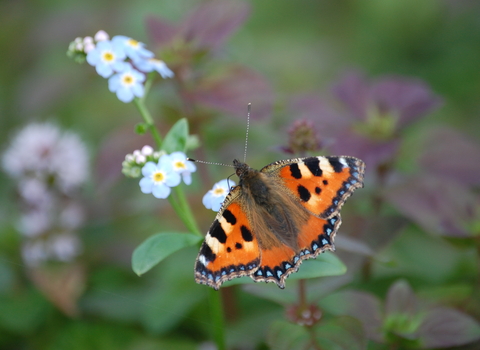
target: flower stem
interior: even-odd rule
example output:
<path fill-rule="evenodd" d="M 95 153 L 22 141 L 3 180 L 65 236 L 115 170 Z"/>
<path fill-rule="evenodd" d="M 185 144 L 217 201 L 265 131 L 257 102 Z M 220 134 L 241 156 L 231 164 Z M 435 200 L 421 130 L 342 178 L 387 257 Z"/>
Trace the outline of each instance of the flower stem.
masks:
<path fill-rule="evenodd" d="M 214 340 L 217 346 L 217 350 L 226 350 L 224 324 L 225 322 L 223 313 L 223 309 L 221 297 L 221 293 L 210 288 L 209 289 L 209 299 L 210 313 L 211 319 L 213 323 L 212 327 Z"/>
<path fill-rule="evenodd" d="M 177 186 L 173 188 L 176 198 L 181 209 L 181 216 L 182 220 L 187 227 L 192 233 L 202 236 L 201 232 L 194 217 L 190 207 L 187 201 L 182 186 Z"/>
<path fill-rule="evenodd" d="M 145 123 L 148 127 L 148 128 L 151 132 L 154 139 L 158 147 L 161 147 L 162 143 L 162 138 L 160 134 L 154 124 L 153 119 L 150 114 L 150 113 L 145 105 L 144 101 L 143 99 L 135 98 L 134 101 L 135 105 L 139 111 Z"/>

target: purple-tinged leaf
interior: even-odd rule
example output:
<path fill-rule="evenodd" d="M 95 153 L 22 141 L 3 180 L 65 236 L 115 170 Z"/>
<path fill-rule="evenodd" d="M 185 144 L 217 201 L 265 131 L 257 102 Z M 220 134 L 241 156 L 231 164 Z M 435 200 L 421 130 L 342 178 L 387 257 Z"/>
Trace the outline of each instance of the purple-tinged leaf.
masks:
<path fill-rule="evenodd" d="M 469 137 L 453 129 L 446 127 L 438 127 L 428 131 L 425 136 L 423 152 L 418 161 L 419 165 L 431 173 L 442 177 L 446 177 L 466 185 L 480 185 L 480 144 Z"/>
<path fill-rule="evenodd" d="M 363 73 L 358 71 L 353 71 L 344 75 L 338 84 L 333 88 L 333 92 L 338 99 L 345 104 L 350 113 L 350 117 L 353 119 L 366 121 L 372 110 L 376 110 L 382 114 L 391 114 L 398 116 L 397 125 L 397 129 L 401 128 L 439 107 L 442 102 L 441 98 L 432 92 L 429 86 L 424 82 L 418 79 L 399 76 L 384 76 L 375 81 L 368 81 Z"/>
<path fill-rule="evenodd" d="M 368 104 L 369 103 L 368 98 L 369 91 L 368 90 L 368 83 L 364 74 L 359 71 L 354 70 L 346 73 L 332 89 L 334 94 L 339 100 L 345 104 L 349 111 L 349 116 L 355 119 L 362 120 L 366 119 Z"/>
<path fill-rule="evenodd" d="M 379 342 L 383 339 L 381 331 L 382 321 L 381 305 L 379 299 L 369 293 L 357 291 L 342 291 L 329 296 L 320 301 L 320 306 L 325 310 L 336 315 L 347 315 L 355 318 L 361 321 L 366 332 L 368 338 Z"/>
<path fill-rule="evenodd" d="M 480 325 L 475 319 L 468 315 L 457 310 L 449 308 L 440 307 L 429 310 L 419 328 L 418 334 L 424 348 L 443 348 L 464 345 L 480 339 Z"/>
<path fill-rule="evenodd" d="M 320 137 L 325 146 L 328 147 L 333 141 L 337 134 L 350 127 L 350 119 L 344 115 L 331 108 L 328 103 L 319 97 L 313 94 L 306 94 L 293 97 L 289 104 L 289 112 L 294 119 L 305 119 L 314 121 L 318 128 Z"/>
<path fill-rule="evenodd" d="M 202 47 L 214 49 L 221 45 L 228 37 L 232 35 L 237 28 L 244 23 L 249 13 L 249 6 L 246 2 L 236 1 L 214 0 L 201 3 L 188 17 L 181 25 L 181 34 L 188 42 L 192 42 Z"/>
<path fill-rule="evenodd" d="M 340 276 L 333 276 L 316 279 L 311 279 L 305 281 L 307 288 L 306 287 L 307 297 L 307 301 L 310 303 L 316 303 L 320 300 L 325 297 L 344 286 L 352 282 L 354 276 L 345 275 Z"/>
<path fill-rule="evenodd" d="M 195 90 L 191 94 L 191 98 L 198 102 L 210 107 L 216 108 L 228 113 L 232 113 L 242 118 L 246 117 L 248 103 L 252 103 L 252 109 L 251 118 L 258 119 L 270 116 L 273 103 L 273 93 L 267 80 L 260 74 L 248 68 L 241 66 L 232 66 L 220 75 L 208 77 L 198 83 Z"/>
<path fill-rule="evenodd" d="M 371 247 L 363 241 L 350 237 L 343 235 L 338 235 L 335 239 L 335 244 L 336 248 L 342 250 L 350 252 L 355 253 L 369 257 L 374 257 L 375 253 Z"/>
<path fill-rule="evenodd" d="M 418 312 L 418 302 L 416 297 L 413 291 L 407 281 L 403 280 L 399 280 L 392 285 L 387 293 L 385 309 L 387 317 L 391 315 L 400 314 L 405 314 L 413 316 Z"/>
<path fill-rule="evenodd" d="M 455 237 L 468 237 L 472 235 L 467 231 L 468 223 L 473 220 L 472 211 L 478 204 L 472 194 L 465 188 L 457 184 L 447 180 L 436 178 L 432 176 L 418 175 L 407 179 L 402 183 L 388 189 L 384 194 L 385 198 L 403 214 L 423 227 L 426 231 L 437 234 Z"/>
<path fill-rule="evenodd" d="M 369 178 L 368 173 L 374 172 L 379 165 L 385 163 L 390 163 L 396 155 L 400 143 L 398 139 L 395 139 L 387 141 L 373 140 L 363 136 L 349 129 L 345 129 L 344 131 L 338 134 L 334 144 L 330 146 L 330 148 L 334 154 L 346 154 L 360 158 L 367 164 L 367 174 L 366 178 Z"/>
<path fill-rule="evenodd" d="M 442 103 L 442 99 L 433 93 L 428 85 L 419 79 L 408 78 L 399 76 L 387 76 L 373 84 L 370 91 L 370 97 L 372 102 L 378 107 L 380 111 L 394 111 L 399 117 L 397 127 L 401 128 L 413 122 L 423 116 L 439 107 Z"/>

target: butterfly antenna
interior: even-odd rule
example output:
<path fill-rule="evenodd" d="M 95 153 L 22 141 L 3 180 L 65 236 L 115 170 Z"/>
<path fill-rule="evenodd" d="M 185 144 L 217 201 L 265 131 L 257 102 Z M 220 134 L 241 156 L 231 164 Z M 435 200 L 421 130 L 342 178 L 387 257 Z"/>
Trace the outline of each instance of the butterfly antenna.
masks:
<path fill-rule="evenodd" d="M 248 143 L 249 127 L 250 121 L 251 107 L 251 103 L 248 103 L 247 110 L 247 121 L 246 134 L 245 145 L 244 154 L 244 158 L 243 162 L 245 163 L 246 162 L 247 148 Z"/>
<path fill-rule="evenodd" d="M 212 165 L 216 165 L 230 167 L 234 167 L 233 165 L 229 164 L 214 162 L 210 162 L 199 160 L 194 159 L 190 158 L 187 158 L 188 161 L 192 161 L 192 162 L 205 164 Z"/>
<path fill-rule="evenodd" d="M 230 175 L 227 177 L 227 185 L 230 192 L 231 187 L 230 184 L 230 178 L 234 175 L 236 174 L 234 173 Z"/>

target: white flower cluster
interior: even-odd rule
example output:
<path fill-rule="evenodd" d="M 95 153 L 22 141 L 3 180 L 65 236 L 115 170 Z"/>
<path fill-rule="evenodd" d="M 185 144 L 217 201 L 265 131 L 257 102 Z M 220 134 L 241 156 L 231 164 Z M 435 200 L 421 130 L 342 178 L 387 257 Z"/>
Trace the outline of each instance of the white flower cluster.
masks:
<path fill-rule="evenodd" d="M 111 40 L 107 32 L 100 30 L 94 37 L 76 38 L 69 46 L 67 54 L 76 61 L 81 63 L 86 60 L 90 65 L 94 67 L 99 75 L 108 79 L 108 87 L 111 92 L 115 92 L 120 101 L 127 103 L 132 101 L 136 97 L 141 98 L 144 94 L 144 85 L 146 78 L 146 74 L 155 71 L 159 73 L 164 79 L 174 77 L 174 72 L 168 68 L 165 62 L 155 57 L 154 53 L 146 49 L 145 44 L 129 37 L 120 35 L 114 36 Z"/>
<path fill-rule="evenodd" d="M 136 150 L 132 153 L 125 156 L 125 159 L 122 163 L 122 172 L 125 176 L 133 178 L 138 178 L 141 174 L 141 170 L 145 163 L 150 161 L 157 162 L 160 158 L 165 152 L 154 151 L 152 147 L 148 145 L 144 145 L 141 150 Z"/>
<path fill-rule="evenodd" d="M 82 224 L 84 215 L 82 206 L 73 198 L 74 193 L 86 181 L 88 174 L 88 153 L 85 145 L 77 135 L 71 132 L 65 132 L 52 123 L 31 123 L 21 130 L 13 139 L 9 147 L 3 154 L 2 160 L 3 170 L 17 182 L 18 193 L 23 210 L 16 226 L 24 237 L 23 252 L 24 261 L 29 265 L 35 265 L 47 260 L 67 261 L 72 260 L 81 252 L 81 243 L 73 232 Z"/>

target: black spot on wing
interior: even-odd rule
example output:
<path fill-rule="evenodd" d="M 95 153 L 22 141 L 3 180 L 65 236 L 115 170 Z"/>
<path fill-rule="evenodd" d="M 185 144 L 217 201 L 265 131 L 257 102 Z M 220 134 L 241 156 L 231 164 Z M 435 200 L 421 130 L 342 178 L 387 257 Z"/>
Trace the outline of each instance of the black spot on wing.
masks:
<path fill-rule="evenodd" d="M 313 175 L 318 177 L 322 176 L 323 173 L 320 167 L 320 160 L 316 157 L 310 157 L 306 159 L 304 159 L 304 163 Z"/>
<path fill-rule="evenodd" d="M 235 216 L 232 213 L 232 212 L 227 209 L 225 209 L 222 215 L 226 220 L 226 221 L 232 225 L 235 225 L 237 221 Z"/>
<path fill-rule="evenodd" d="M 329 162 L 330 164 L 333 168 L 336 173 L 342 172 L 344 167 L 342 163 L 341 163 L 337 157 L 328 157 Z"/>
<path fill-rule="evenodd" d="M 302 178 L 302 175 L 297 163 L 294 163 L 290 165 L 290 170 L 292 177 L 296 178 L 294 179 L 298 179 Z"/>
<path fill-rule="evenodd" d="M 253 237 L 251 232 L 246 226 L 242 225 L 241 227 L 241 231 L 242 237 L 246 242 L 250 242 L 253 241 Z"/>
<path fill-rule="evenodd" d="M 328 180 L 323 180 L 323 184 L 326 185 L 328 185 Z"/>
<path fill-rule="evenodd" d="M 227 251 L 229 254 L 232 250 L 230 247 L 227 247 Z"/>
<path fill-rule="evenodd" d="M 210 247 L 204 242 L 200 251 L 201 254 L 205 256 L 206 260 L 212 262 L 216 259 L 216 254 L 214 254 Z"/>
<path fill-rule="evenodd" d="M 238 249 L 242 249 L 242 244 L 237 242 L 235 245 L 235 248 Z"/>
<path fill-rule="evenodd" d="M 311 194 L 309 190 L 303 186 L 302 185 L 298 185 L 297 190 L 300 197 L 303 201 L 307 202 L 310 200 L 311 196 Z"/>
<path fill-rule="evenodd" d="M 209 233 L 212 237 L 216 238 L 220 243 L 225 243 L 227 239 L 226 233 L 225 232 L 218 221 L 219 220 L 215 220 Z"/>
<path fill-rule="evenodd" d="M 316 194 L 320 194 L 321 192 L 321 188 L 317 186 L 315 189 Z"/>

